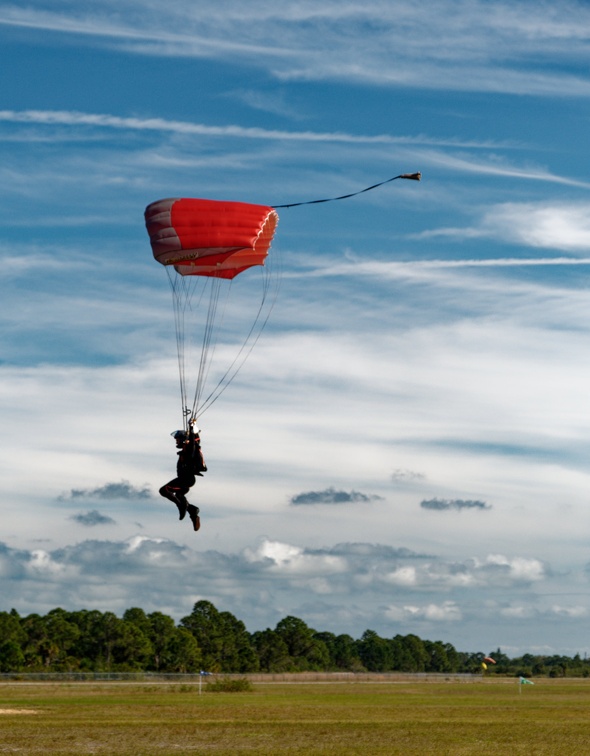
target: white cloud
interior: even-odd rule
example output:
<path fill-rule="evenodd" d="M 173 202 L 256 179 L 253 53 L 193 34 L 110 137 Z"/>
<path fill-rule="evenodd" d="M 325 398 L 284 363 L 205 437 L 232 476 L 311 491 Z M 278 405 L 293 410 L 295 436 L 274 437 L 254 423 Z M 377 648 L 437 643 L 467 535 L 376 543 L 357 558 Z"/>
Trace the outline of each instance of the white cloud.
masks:
<path fill-rule="evenodd" d="M 576 253 L 590 251 L 590 203 L 561 204 L 547 203 L 507 203 L 493 208 L 483 217 L 483 228 L 486 233 L 531 247 L 561 250 Z"/>
<path fill-rule="evenodd" d="M 128 539 L 126 547 L 127 553 L 132 553 L 137 551 L 144 546 L 150 546 L 153 544 L 161 544 L 165 543 L 165 540 L 161 538 L 156 538 L 138 535 Z M 148 554 L 148 558 L 151 558 L 153 553 L 151 550 Z"/>
<path fill-rule="evenodd" d="M 417 582 L 416 568 L 412 566 L 405 566 L 399 568 L 392 572 L 385 574 L 382 579 L 388 583 L 401 586 L 414 586 Z"/>
<path fill-rule="evenodd" d="M 5 5 L 0 14 L 0 24 L 94 38 L 92 42 L 144 55 L 219 59 L 229 57 L 267 68 L 279 80 L 342 80 L 434 89 L 443 87 L 492 92 L 588 96 L 590 91 L 581 69 L 578 75 L 575 64 L 584 59 L 589 10 L 582 4 L 571 1 L 559 16 L 552 5 L 495 2 L 492 7 L 484 2 L 440 3 L 426 11 L 423 6 L 407 3 L 361 2 L 325 2 L 321 8 L 311 3 L 286 3 L 279 7 L 263 2 L 250 3 L 246 14 L 240 4 L 200 2 L 198 16 L 189 2 L 168 7 L 164 25 L 160 7 L 144 2 L 139 13 L 135 2 L 117 3 L 115 16 L 112 1 L 95 3 L 90 11 L 68 3 L 48 9 L 40 0 L 26 7 Z M 355 56 L 350 57 L 350 39 L 355 38 Z M 551 65 L 557 58 L 562 65 Z"/>
<path fill-rule="evenodd" d="M 590 203 L 577 201 L 557 204 L 553 202 L 542 201 L 534 203 L 504 203 L 485 210 L 477 226 L 461 228 L 445 228 L 428 231 L 418 235 L 422 238 L 433 238 L 444 236 L 465 240 L 490 238 L 535 249 L 558 250 L 575 254 L 587 253 L 590 249 L 590 223 L 588 219 Z M 564 265 L 588 264 L 588 258 L 562 258 L 549 258 L 443 261 L 426 261 L 420 264 L 427 266 L 461 266 Z"/>
<path fill-rule="evenodd" d="M 396 468 L 391 475 L 391 479 L 393 483 L 402 485 L 420 483 L 418 482 L 423 481 L 426 477 L 423 473 L 411 470 L 400 468 Z"/>
<path fill-rule="evenodd" d="M 164 611 L 178 620 L 190 612 L 193 603 L 204 597 L 243 620 L 250 631 L 271 626 L 287 615 L 298 616 L 317 629 L 359 636 L 369 626 L 385 637 L 414 631 L 419 622 L 421 638 L 440 637 L 439 624 L 449 625 L 444 638 L 461 650 L 474 650 L 464 645 L 471 632 L 477 632 L 481 643 L 498 643 L 513 620 L 527 627 L 529 634 L 522 644 L 526 651 L 539 637 L 536 627 L 525 624 L 541 617 L 559 617 L 562 622 L 575 622 L 587 615 L 587 608 L 581 600 L 570 606 L 551 604 L 524 587 L 520 574 L 500 581 L 485 571 L 485 565 L 520 561 L 495 557 L 457 564 L 441 558 L 426 558 L 407 549 L 367 543 L 342 543 L 318 549 L 266 538 L 237 552 L 227 553 L 201 545 L 188 546 L 160 536 L 133 535 L 121 541 L 89 540 L 56 548 L 20 550 L 0 544 L 0 571 L 3 576 L 3 596 L 6 609 L 13 606 L 22 614 L 33 612 L 43 613 L 57 606 L 67 609 L 94 608 L 121 613 L 130 606 L 141 606 L 147 611 Z M 452 580 L 453 575 L 471 571 L 477 578 L 470 583 Z M 521 599 L 506 603 L 506 589 L 520 591 Z M 494 631 L 488 634 L 480 625 L 484 622 Z M 179 575 L 191 575 L 191 581 L 177 579 Z"/>
<path fill-rule="evenodd" d="M 64 571 L 64 566 L 53 559 L 49 553 L 43 550 L 34 550 L 31 552 L 29 562 L 26 566 L 32 575 L 37 575 L 44 576 L 60 574 Z"/>
<path fill-rule="evenodd" d="M 545 579 L 546 574 L 545 567 L 540 560 L 521 557 L 515 557 L 509 558 L 505 556 L 496 554 L 488 556 L 485 561 L 485 565 L 497 566 L 508 569 L 510 577 L 516 581 L 534 582 Z"/>
<path fill-rule="evenodd" d="M 551 606 L 551 612 L 560 617 L 562 616 L 567 618 L 578 619 L 584 619 L 589 615 L 588 607 L 580 606 L 572 606 L 566 607 L 558 605 Z"/>
<path fill-rule="evenodd" d="M 541 607 L 530 603 L 525 605 L 512 604 L 508 606 L 501 607 L 498 612 L 504 617 L 522 622 L 533 621 L 541 622 L 552 619 L 577 620 L 587 618 L 589 611 L 588 607 L 580 605 L 565 606 L 555 604 Z"/>
<path fill-rule="evenodd" d="M 287 575 L 318 575 L 344 572 L 347 563 L 340 557 L 327 554 L 320 554 L 306 553 L 304 549 L 284 543 L 263 539 L 255 551 L 248 549 L 244 552 L 246 559 L 253 564 L 260 563 L 264 564 L 270 559 L 272 569 L 279 571 Z"/>
<path fill-rule="evenodd" d="M 508 177 L 567 185 L 586 189 L 590 187 L 588 182 L 562 176 L 554 173 L 544 167 L 537 165 L 518 165 L 504 156 L 492 155 L 485 159 L 475 155 L 445 151 L 421 150 L 420 155 L 423 163 L 466 174 L 478 174 L 484 176 Z"/>
<path fill-rule="evenodd" d="M 510 619 L 521 620 L 529 620 L 535 617 L 536 613 L 533 607 L 529 606 L 517 606 L 510 606 L 501 608 L 499 611 L 501 615 Z"/>
<path fill-rule="evenodd" d="M 11 110 L 0 110 L 0 122 L 42 125 L 109 129 L 121 129 L 135 131 L 171 132 L 182 135 L 267 140 L 330 143 L 388 145 L 448 144 L 455 147 L 466 146 L 485 148 L 492 145 L 472 143 L 465 145 L 459 140 L 444 140 L 434 139 L 426 135 L 406 136 L 399 136 L 388 134 L 357 134 L 342 132 L 325 132 L 282 130 L 267 129 L 263 127 L 245 127 L 238 125 L 215 126 L 183 121 L 176 121 L 158 117 L 147 118 L 123 117 L 107 114 L 79 112 L 75 111 Z M 534 173 L 527 177 L 534 177 Z M 469 165 L 467 160 L 464 165 Z"/>
<path fill-rule="evenodd" d="M 436 623 L 441 622 L 457 622 L 462 620 L 463 616 L 459 607 L 453 601 L 448 601 L 441 604 L 429 604 L 421 606 L 413 605 L 395 606 L 391 606 L 386 609 L 385 614 L 391 621 L 427 621 Z"/>
<path fill-rule="evenodd" d="M 276 565 L 280 566 L 292 561 L 301 557 L 303 553 L 303 548 L 274 541 L 264 539 L 258 546 L 255 551 L 247 550 L 245 554 L 246 558 L 252 562 L 269 559 Z"/>

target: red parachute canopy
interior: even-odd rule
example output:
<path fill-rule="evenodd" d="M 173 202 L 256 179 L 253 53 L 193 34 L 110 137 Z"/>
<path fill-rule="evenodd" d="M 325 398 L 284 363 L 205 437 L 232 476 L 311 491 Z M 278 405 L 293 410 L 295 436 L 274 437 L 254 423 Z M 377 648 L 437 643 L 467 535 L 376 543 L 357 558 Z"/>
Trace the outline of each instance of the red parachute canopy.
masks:
<path fill-rule="evenodd" d="M 491 657 L 488 656 L 484 657 L 484 662 L 490 663 L 492 664 L 496 664 L 496 661 Z"/>
<path fill-rule="evenodd" d="M 197 275 L 231 279 L 244 270 L 255 265 L 264 265 L 278 221 L 278 213 L 271 207 L 246 203 L 184 198 L 178 199 L 162 199 L 150 204 L 145 211 L 145 220 L 154 257 L 157 261 L 166 266 L 173 265 L 180 275 Z"/>

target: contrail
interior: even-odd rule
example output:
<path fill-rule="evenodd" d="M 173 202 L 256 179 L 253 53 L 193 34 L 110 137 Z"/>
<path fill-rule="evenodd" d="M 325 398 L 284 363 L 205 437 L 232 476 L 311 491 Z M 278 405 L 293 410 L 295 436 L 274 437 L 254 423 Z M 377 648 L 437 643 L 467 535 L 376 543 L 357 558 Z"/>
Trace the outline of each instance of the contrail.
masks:
<path fill-rule="evenodd" d="M 329 262 L 324 266 L 308 270 L 304 273 L 294 271 L 282 274 L 289 278 L 303 276 L 317 277 L 354 274 L 355 276 L 364 275 L 384 275 L 397 272 L 442 269 L 509 267 L 590 265 L 590 258 L 578 258 L 558 257 L 556 258 L 505 258 L 483 259 L 447 260 L 436 259 L 426 260 L 403 261 L 365 260 L 361 261 Z"/>
<path fill-rule="evenodd" d="M 16 123 L 35 123 L 43 125 L 89 126 L 135 130 L 164 131 L 193 135 L 212 136 L 230 136 L 255 139 L 270 139 L 294 141 L 325 142 L 337 142 L 359 144 L 389 144 L 414 145 L 427 144 L 441 146 L 468 147 L 477 149 L 498 148 L 498 143 L 460 141 L 451 139 L 443 140 L 432 138 L 425 135 L 409 136 L 395 136 L 388 134 L 366 135 L 357 135 L 339 132 L 286 131 L 234 125 L 216 126 L 159 118 L 121 117 L 107 114 L 85 113 L 77 111 L 15 110 L 0 110 L 0 121 Z"/>
<path fill-rule="evenodd" d="M 432 268 L 486 267 L 503 267 L 538 266 L 581 265 L 590 264 L 590 258 L 575 258 L 559 257 L 557 258 L 507 258 L 485 259 L 445 260 L 427 260 L 405 261 L 385 263 L 387 265 L 405 267 Z"/>

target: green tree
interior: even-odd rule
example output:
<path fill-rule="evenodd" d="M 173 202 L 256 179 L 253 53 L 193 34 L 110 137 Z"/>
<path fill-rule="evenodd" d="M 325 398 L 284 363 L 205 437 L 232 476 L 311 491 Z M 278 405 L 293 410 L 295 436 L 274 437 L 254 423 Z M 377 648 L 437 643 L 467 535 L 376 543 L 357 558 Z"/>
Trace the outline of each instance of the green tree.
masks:
<path fill-rule="evenodd" d="M 46 666 L 52 654 L 51 649 L 48 648 L 48 642 L 46 628 L 43 618 L 37 614 L 30 614 L 22 619 L 22 628 L 26 635 L 23 651 L 24 657 L 24 663 L 26 668 L 33 671 L 41 670 Z"/>
<path fill-rule="evenodd" d="M 80 634 L 79 629 L 76 624 L 71 621 L 69 613 L 61 608 L 57 608 L 52 610 L 46 615 L 45 620 L 49 640 L 57 650 L 57 656 L 51 660 L 52 668 L 59 671 L 75 668 L 78 666 L 77 659 L 70 654 L 71 650 L 74 646 Z"/>
<path fill-rule="evenodd" d="M 433 642 L 426 640 L 423 643 L 428 658 L 427 659 L 425 671 L 441 673 L 453 671 L 451 664 L 448 657 L 446 648 L 442 641 L 435 641 Z"/>
<path fill-rule="evenodd" d="M 293 668 L 299 671 L 310 670 L 320 670 L 328 668 L 330 660 L 329 653 L 325 643 L 315 637 L 315 631 L 307 626 L 303 620 L 293 616 L 288 616 L 277 624 L 275 631 L 282 639 L 287 647 Z"/>
<path fill-rule="evenodd" d="M 156 670 L 165 669 L 169 669 L 173 663 L 172 658 L 173 657 L 172 644 L 176 639 L 177 629 L 172 618 L 160 612 L 154 612 L 148 615 L 149 627 L 149 638 L 151 642 L 153 651 L 152 667 Z M 199 663 L 200 661 L 200 651 L 199 653 Z"/>
<path fill-rule="evenodd" d="M 97 671 L 111 671 L 119 664 L 135 666 L 134 652 L 125 648 L 127 642 L 141 645 L 141 641 L 135 630 L 129 629 L 134 626 L 124 621 L 111 612 L 102 613 L 96 610 L 90 611 L 83 610 L 71 614 L 70 618 L 80 631 L 80 637 L 75 646 L 75 650 L 80 661 L 81 668 Z"/>
<path fill-rule="evenodd" d="M 113 663 L 113 651 L 119 639 L 120 635 L 119 625 L 121 621 L 113 612 L 104 612 L 101 617 L 95 628 L 97 634 L 96 639 L 99 650 L 99 654 L 98 658 L 101 664 L 106 671 L 111 671 Z"/>
<path fill-rule="evenodd" d="M 409 671 L 412 669 L 413 661 L 410 653 L 409 654 L 402 641 L 402 636 L 398 635 L 389 641 L 389 646 L 392 656 L 391 669 L 398 671 Z"/>
<path fill-rule="evenodd" d="M 178 627 L 175 631 L 167 647 L 167 662 L 166 669 L 170 671 L 181 673 L 194 673 L 198 672 L 203 668 L 202 661 L 202 654 L 197 641 L 193 634 L 187 629 L 183 627 Z"/>
<path fill-rule="evenodd" d="M 251 640 L 251 636 L 247 631 L 244 623 L 229 612 L 220 612 L 220 619 L 222 623 L 224 641 L 221 651 L 221 661 L 222 671 L 245 673 L 259 671 L 259 660 Z"/>
<path fill-rule="evenodd" d="M 358 655 L 356 645 L 354 640 L 350 635 L 344 634 L 336 635 L 332 632 L 319 632 L 314 634 L 314 638 L 323 642 L 325 645 L 329 655 L 329 668 L 333 670 L 341 670 L 358 671 L 364 668 Z"/>
<path fill-rule="evenodd" d="M 491 657 L 496 661 L 495 670 L 496 672 L 505 673 L 509 672 L 512 666 L 510 658 L 499 649 L 498 647 L 495 651 L 487 655 Z"/>
<path fill-rule="evenodd" d="M 66 669 L 76 664 L 75 660 L 69 658 L 69 650 L 74 646 L 79 634 L 79 630 L 75 623 L 70 621 L 68 613 L 60 607 L 52 610 L 44 617 L 33 613 L 22 620 L 22 628 L 26 635 L 26 639 L 24 651 L 25 665 L 31 669 L 58 670 Z"/>
<path fill-rule="evenodd" d="M 149 639 L 135 623 L 124 620 L 120 620 L 115 629 L 115 639 L 111 651 L 113 668 L 122 671 L 144 670 L 148 667 L 153 657 L 153 648 Z"/>
<path fill-rule="evenodd" d="M 97 671 L 103 668 L 104 665 L 101 656 L 102 647 L 99 638 L 101 634 L 100 630 L 103 614 L 97 610 L 81 610 L 70 613 L 70 621 L 78 627 L 79 635 L 77 640 L 71 650 L 71 654 L 76 657 L 80 668 L 84 670 L 93 670 Z"/>
<path fill-rule="evenodd" d="M 147 637 L 149 637 L 151 630 L 150 621 L 143 609 L 135 607 L 133 607 L 126 610 L 123 615 L 122 619 L 134 625 Z"/>
<path fill-rule="evenodd" d="M 220 671 L 221 648 L 223 644 L 223 630 L 218 611 L 210 601 L 201 600 L 195 604 L 190 615 L 180 620 L 180 626 L 189 631 L 197 641 L 202 654 L 202 664 L 207 671 Z"/>
<path fill-rule="evenodd" d="M 425 672 L 429 660 L 427 651 L 423 640 L 416 635 L 410 634 L 402 637 L 401 641 L 408 653 L 412 659 L 412 672 Z"/>
<path fill-rule="evenodd" d="M 17 612 L 14 609 L 9 612 L 0 612 L 0 638 L 2 642 L 13 641 L 20 644 L 26 641 L 26 634 L 21 625 L 21 619 Z"/>
<path fill-rule="evenodd" d="M 252 636 L 252 643 L 258 656 L 260 670 L 266 672 L 285 672 L 291 670 L 291 658 L 286 643 L 278 633 L 271 629 L 267 629 L 263 631 L 257 631 Z"/>
<path fill-rule="evenodd" d="M 367 628 L 361 638 L 356 644 L 359 657 L 364 667 L 368 670 L 374 672 L 390 671 L 393 667 L 393 653 L 392 644 L 378 635 L 376 631 Z"/>
<path fill-rule="evenodd" d="M 202 653 L 202 664 L 205 670 L 215 672 L 242 672 L 255 671 L 258 667 L 258 658 L 252 645 L 244 624 L 228 612 L 219 612 L 211 602 L 203 600 L 196 603 L 191 614 L 181 620 L 180 625 L 190 631 L 196 639 Z"/>
<path fill-rule="evenodd" d="M 25 664 L 25 658 L 22 648 L 26 642 L 27 638 L 22 626 L 20 618 L 15 609 L 10 612 L 0 612 L 0 672 L 15 672 L 20 670 Z"/>
<path fill-rule="evenodd" d="M 450 667 L 450 671 L 455 672 L 459 671 L 461 661 L 459 653 L 457 651 L 451 643 L 443 643 L 445 650 Z"/>
<path fill-rule="evenodd" d="M 19 643 L 14 640 L 8 640 L 0 644 L 0 672 L 4 673 L 17 672 L 21 670 L 25 663 L 25 657 Z"/>

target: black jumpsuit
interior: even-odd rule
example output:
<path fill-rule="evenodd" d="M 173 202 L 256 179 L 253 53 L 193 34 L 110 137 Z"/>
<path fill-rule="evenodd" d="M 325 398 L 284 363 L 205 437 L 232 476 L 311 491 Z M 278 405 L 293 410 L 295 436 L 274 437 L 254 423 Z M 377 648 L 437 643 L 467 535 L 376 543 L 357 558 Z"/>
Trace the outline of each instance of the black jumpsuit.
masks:
<path fill-rule="evenodd" d="M 204 471 L 206 468 L 203 462 L 202 454 L 200 448 L 200 442 L 190 429 L 188 443 L 184 444 L 178 453 L 177 468 L 177 477 L 166 484 L 159 490 L 159 494 L 178 505 L 180 503 L 185 509 L 189 505 L 186 496 L 190 488 L 194 485 L 196 480 L 195 474 L 199 467 Z M 200 464 L 195 465 L 195 459 Z"/>

